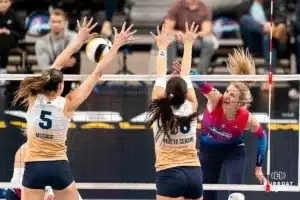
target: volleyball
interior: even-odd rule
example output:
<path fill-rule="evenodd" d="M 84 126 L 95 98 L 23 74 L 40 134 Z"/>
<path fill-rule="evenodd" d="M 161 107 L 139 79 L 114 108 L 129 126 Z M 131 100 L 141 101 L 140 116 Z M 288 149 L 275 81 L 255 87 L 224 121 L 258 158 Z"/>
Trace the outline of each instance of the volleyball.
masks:
<path fill-rule="evenodd" d="M 94 38 L 87 43 L 86 48 L 86 54 L 88 58 L 92 61 L 97 63 L 100 62 L 104 55 L 107 54 L 110 49 L 111 49 L 112 45 L 111 41 L 107 39 L 101 38 Z"/>
<path fill-rule="evenodd" d="M 228 199 L 229 200 L 245 200 L 245 196 L 241 193 L 234 193 L 230 194 L 230 195 Z"/>

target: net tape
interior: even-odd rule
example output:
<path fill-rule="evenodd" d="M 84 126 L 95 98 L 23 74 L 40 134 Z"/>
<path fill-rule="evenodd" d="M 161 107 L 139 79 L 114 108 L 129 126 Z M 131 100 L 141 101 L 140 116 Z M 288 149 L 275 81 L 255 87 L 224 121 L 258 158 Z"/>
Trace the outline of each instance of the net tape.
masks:
<path fill-rule="evenodd" d="M 193 75 L 188 77 L 193 81 L 215 81 L 219 82 L 226 81 L 257 81 L 259 82 L 268 81 L 268 75 Z M 157 75 L 103 75 L 98 81 L 154 81 L 157 79 Z M 10 80 L 12 81 L 23 80 L 27 77 L 36 77 L 42 75 L 40 74 L 0 74 L 0 80 Z M 279 81 L 283 82 L 288 81 L 300 81 L 300 75 L 297 74 L 293 75 L 273 75 L 273 81 Z M 81 81 L 87 78 L 89 75 L 64 75 L 64 80 L 69 81 Z M 175 77 L 172 75 L 167 75 L 166 78 Z"/>
<path fill-rule="evenodd" d="M 155 184 L 149 183 L 76 183 L 76 187 L 79 189 L 96 190 L 156 190 Z M 263 185 L 252 185 L 224 184 L 203 184 L 204 190 L 233 191 L 266 191 L 266 187 Z M 271 185 L 270 191 L 275 192 L 300 192 L 300 187 L 296 186 L 280 185 Z M 14 184 L 7 182 L 0 182 L 0 188 L 21 188 L 22 186 L 18 184 Z"/>

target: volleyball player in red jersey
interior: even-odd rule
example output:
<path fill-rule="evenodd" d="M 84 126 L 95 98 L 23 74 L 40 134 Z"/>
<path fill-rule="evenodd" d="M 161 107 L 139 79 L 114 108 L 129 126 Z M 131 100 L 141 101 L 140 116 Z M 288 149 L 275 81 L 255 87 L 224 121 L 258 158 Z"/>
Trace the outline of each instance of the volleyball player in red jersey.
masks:
<path fill-rule="evenodd" d="M 227 184 L 243 184 L 244 180 L 246 163 L 246 151 L 243 133 L 248 130 L 257 136 L 257 150 L 255 175 L 261 183 L 266 183 L 266 179 L 263 174 L 262 169 L 267 143 L 267 135 L 263 128 L 254 116 L 248 110 L 252 101 L 252 96 L 249 89 L 249 82 L 240 82 L 234 81 L 230 83 L 223 95 L 209 83 L 201 81 L 197 83 L 202 94 L 206 96 L 208 100 L 201 122 L 200 147 L 199 155 L 203 174 L 203 184 L 213 184 L 217 183 L 223 166 L 225 170 L 225 176 Z M 230 73 L 238 75 L 255 74 L 255 67 L 253 59 L 249 53 L 240 49 L 234 51 L 234 55 L 230 55 L 227 63 Z M 204 200 L 216 200 L 217 196 L 215 191 L 204 191 Z M 181 69 L 177 62 L 174 66 L 175 74 Z"/>

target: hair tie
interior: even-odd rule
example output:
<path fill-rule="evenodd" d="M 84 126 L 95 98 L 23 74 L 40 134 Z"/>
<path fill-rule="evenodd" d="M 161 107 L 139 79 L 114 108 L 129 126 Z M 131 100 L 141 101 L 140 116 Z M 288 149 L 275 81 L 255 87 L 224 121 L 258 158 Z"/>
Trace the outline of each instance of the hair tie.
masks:
<path fill-rule="evenodd" d="M 171 100 L 172 100 L 174 96 L 171 92 L 171 94 L 169 94 L 168 99 Z"/>
<path fill-rule="evenodd" d="M 47 75 L 47 80 L 48 82 L 51 78 L 51 76 L 49 75 Z"/>

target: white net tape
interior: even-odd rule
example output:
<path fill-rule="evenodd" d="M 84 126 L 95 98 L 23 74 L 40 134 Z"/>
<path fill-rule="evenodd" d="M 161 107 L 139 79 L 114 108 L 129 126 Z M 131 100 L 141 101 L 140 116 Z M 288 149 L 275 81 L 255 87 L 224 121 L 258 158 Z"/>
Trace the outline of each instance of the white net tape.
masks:
<path fill-rule="evenodd" d="M 228 81 L 264 81 L 268 81 L 268 75 L 192 75 L 194 76 L 190 76 L 192 81 L 217 81 L 221 82 Z M 158 78 L 157 77 L 156 75 L 103 75 L 100 80 L 101 81 L 154 81 Z M 27 77 L 41 76 L 40 75 L 42 74 L 0 74 L 0 80 L 22 80 Z M 278 81 L 282 82 L 289 81 L 293 81 L 297 80 L 300 81 L 300 75 L 274 75 L 273 77 L 273 81 L 277 82 Z M 64 75 L 64 80 L 69 81 L 80 81 L 85 79 L 89 76 L 87 75 Z M 165 76 L 168 77 L 172 77 L 170 76 Z"/>
<path fill-rule="evenodd" d="M 96 190 L 96 189 L 103 190 L 156 190 L 155 184 L 145 183 L 76 183 L 76 187 L 79 189 Z M 247 185 L 227 184 L 203 184 L 204 190 L 212 190 L 217 191 L 215 190 L 224 191 L 266 191 L 266 189 L 264 185 Z M 272 189 L 269 191 L 276 192 L 300 192 L 300 187 L 296 186 L 273 185 L 272 185 L 270 189 Z M 6 182 L 0 182 L 0 188 L 21 188 L 22 186 L 18 184 L 14 184 Z"/>

